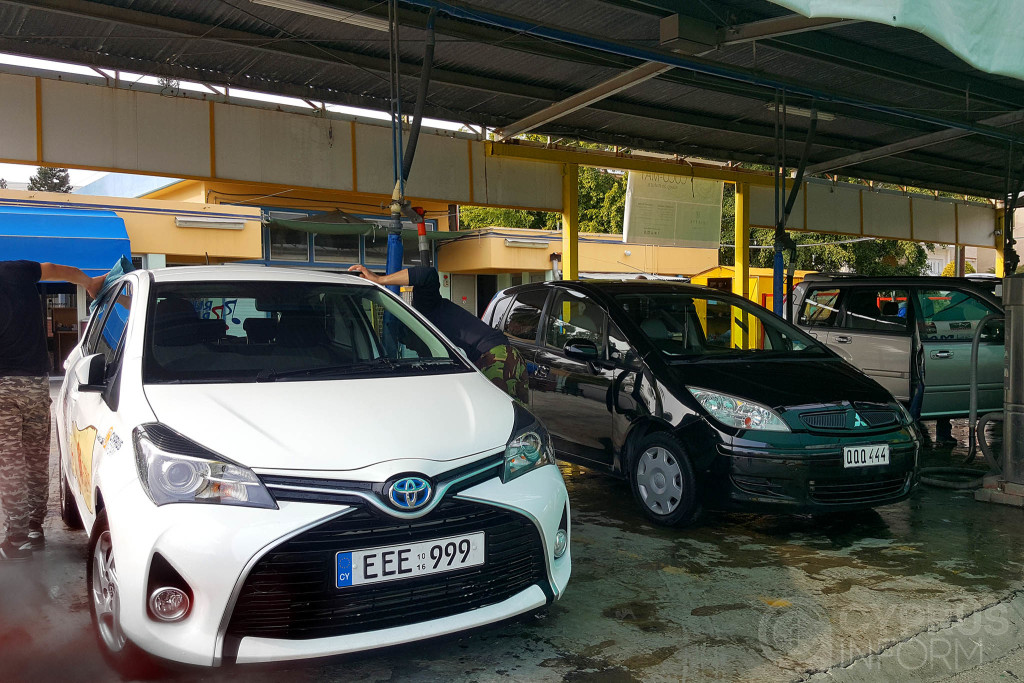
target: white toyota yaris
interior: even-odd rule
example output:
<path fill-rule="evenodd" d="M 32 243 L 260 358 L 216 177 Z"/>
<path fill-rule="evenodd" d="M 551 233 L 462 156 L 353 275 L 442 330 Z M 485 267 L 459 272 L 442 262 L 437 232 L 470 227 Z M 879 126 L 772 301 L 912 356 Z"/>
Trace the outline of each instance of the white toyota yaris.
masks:
<path fill-rule="evenodd" d="M 225 266 L 133 271 L 101 299 L 82 342 L 72 354 L 57 406 L 62 516 L 67 524 L 86 528 L 90 536 L 87 580 L 93 620 L 104 656 L 124 673 L 136 671 L 151 656 L 197 665 L 285 660 L 350 652 L 417 640 L 494 622 L 543 606 L 562 595 L 570 575 L 568 498 L 545 431 L 531 414 L 484 378 L 437 331 L 387 290 L 355 277 L 285 269 Z"/>

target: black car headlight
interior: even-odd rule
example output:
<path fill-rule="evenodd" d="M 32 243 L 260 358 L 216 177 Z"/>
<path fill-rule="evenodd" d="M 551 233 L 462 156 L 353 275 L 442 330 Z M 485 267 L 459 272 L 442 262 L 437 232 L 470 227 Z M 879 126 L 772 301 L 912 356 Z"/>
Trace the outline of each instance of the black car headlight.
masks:
<path fill-rule="evenodd" d="M 526 473 L 547 465 L 554 465 L 556 461 L 548 432 L 533 415 L 519 404 L 515 403 L 515 422 L 505 450 L 502 482 L 506 483 Z"/>
<path fill-rule="evenodd" d="M 133 434 L 136 462 L 141 483 L 151 500 L 158 506 L 174 503 L 206 503 L 277 509 L 277 504 L 254 472 L 248 468 L 228 460 L 163 425 L 151 424 L 137 427 Z"/>

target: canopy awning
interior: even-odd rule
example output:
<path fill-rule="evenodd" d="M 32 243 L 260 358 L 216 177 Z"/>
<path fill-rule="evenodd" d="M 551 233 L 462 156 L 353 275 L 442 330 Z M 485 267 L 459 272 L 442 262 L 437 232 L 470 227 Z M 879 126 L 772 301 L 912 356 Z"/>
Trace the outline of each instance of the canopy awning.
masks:
<path fill-rule="evenodd" d="M 30 260 L 40 262 L 49 262 L 77 267 L 90 276 L 106 274 L 121 256 L 131 254 L 130 244 L 123 219 L 112 211 L 12 206 L 0 206 L 0 257 L 4 260 Z"/>

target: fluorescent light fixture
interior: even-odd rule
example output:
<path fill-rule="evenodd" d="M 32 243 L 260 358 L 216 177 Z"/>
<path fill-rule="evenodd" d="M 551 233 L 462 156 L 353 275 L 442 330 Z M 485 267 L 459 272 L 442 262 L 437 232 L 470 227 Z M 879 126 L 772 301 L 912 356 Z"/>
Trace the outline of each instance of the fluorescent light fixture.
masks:
<path fill-rule="evenodd" d="M 332 6 L 306 0 L 251 0 L 253 3 L 294 12 L 320 18 L 341 22 L 373 30 L 389 32 L 389 25 L 386 19 Z"/>
<path fill-rule="evenodd" d="M 546 240 L 536 240 L 517 238 L 504 238 L 505 247 L 544 249 L 549 246 L 549 242 Z"/>
<path fill-rule="evenodd" d="M 180 217 L 175 217 L 175 225 L 180 228 L 220 229 L 223 230 L 244 230 L 246 220 L 242 218 L 235 219 L 206 217 Z"/>
<path fill-rule="evenodd" d="M 811 118 L 811 110 L 806 108 L 786 105 L 784 113 L 808 118 Z M 835 114 L 828 112 L 817 111 L 817 119 L 824 121 L 831 121 L 835 120 Z M 765 109 L 775 110 L 775 102 L 765 102 Z M 782 110 L 780 105 L 780 111 Z"/>

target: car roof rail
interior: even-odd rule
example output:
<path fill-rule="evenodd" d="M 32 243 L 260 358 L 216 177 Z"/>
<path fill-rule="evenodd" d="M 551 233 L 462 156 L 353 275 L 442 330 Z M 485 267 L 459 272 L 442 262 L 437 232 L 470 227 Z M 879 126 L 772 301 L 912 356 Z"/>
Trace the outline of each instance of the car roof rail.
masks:
<path fill-rule="evenodd" d="M 822 272 L 820 273 L 808 273 L 803 277 L 803 281 L 828 281 L 842 279 L 851 279 L 865 277 L 857 273 L 839 272 Z"/>

